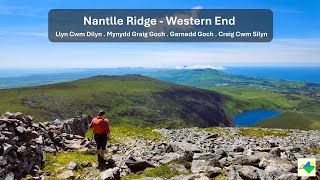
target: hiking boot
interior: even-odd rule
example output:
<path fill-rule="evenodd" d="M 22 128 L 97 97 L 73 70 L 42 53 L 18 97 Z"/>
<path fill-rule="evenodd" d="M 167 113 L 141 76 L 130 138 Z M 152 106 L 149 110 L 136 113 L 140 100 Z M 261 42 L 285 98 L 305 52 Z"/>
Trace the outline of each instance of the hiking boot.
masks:
<path fill-rule="evenodd" d="M 98 160 L 99 166 L 102 166 L 106 164 L 106 160 L 104 160 L 104 158 L 98 155 Z"/>

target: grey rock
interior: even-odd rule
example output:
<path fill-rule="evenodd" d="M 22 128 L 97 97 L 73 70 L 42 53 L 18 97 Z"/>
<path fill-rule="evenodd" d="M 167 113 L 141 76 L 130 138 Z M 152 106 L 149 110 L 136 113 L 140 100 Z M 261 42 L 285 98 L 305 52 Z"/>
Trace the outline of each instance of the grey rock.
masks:
<path fill-rule="evenodd" d="M 282 151 L 283 153 L 283 151 L 281 148 L 277 147 L 275 148 L 273 148 L 270 150 L 270 154 L 272 154 L 272 155 L 280 157 Z"/>
<path fill-rule="evenodd" d="M 25 121 L 31 123 L 33 121 L 34 117 L 30 116 L 25 116 L 24 119 Z"/>
<path fill-rule="evenodd" d="M 0 166 L 6 166 L 7 164 L 7 159 L 2 156 L 0 156 Z"/>
<path fill-rule="evenodd" d="M 187 173 L 188 172 L 186 168 L 182 165 L 174 164 L 170 164 L 169 167 L 171 170 L 177 170 L 179 172 L 183 173 Z"/>
<path fill-rule="evenodd" d="M 217 167 L 211 167 L 209 168 L 208 168 L 206 173 L 209 178 L 214 178 L 220 175 L 222 170 L 221 168 Z"/>
<path fill-rule="evenodd" d="M 20 112 L 16 112 L 13 116 L 14 119 L 22 120 L 23 118 L 23 114 Z"/>
<path fill-rule="evenodd" d="M 276 178 L 275 180 L 298 180 L 298 174 L 296 173 L 291 173 L 289 174 L 284 174 Z"/>
<path fill-rule="evenodd" d="M 57 176 L 57 178 L 64 179 L 74 179 L 74 177 L 75 177 L 73 172 L 70 170 L 66 171 L 65 171 Z"/>
<path fill-rule="evenodd" d="M 11 172 L 9 173 L 5 176 L 4 180 L 14 180 L 14 176 L 15 178 L 14 173 Z"/>
<path fill-rule="evenodd" d="M 12 119 L 14 115 L 15 114 L 9 113 L 11 112 L 7 112 L 1 116 L 6 119 Z"/>
<path fill-rule="evenodd" d="M 64 132 L 68 134 L 72 134 L 84 136 L 85 132 L 87 131 L 88 127 L 91 122 L 92 118 L 91 116 L 83 115 L 79 115 L 78 117 L 64 121 L 63 124 L 63 128 Z M 61 122 L 60 122 L 56 124 L 61 124 Z"/>
<path fill-rule="evenodd" d="M 120 180 L 120 169 L 117 167 L 116 167 L 112 169 L 108 169 L 100 174 L 100 179 L 103 180 Z"/>
<path fill-rule="evenodd" d="M 2 134 L 3 135 L 9 138 L 14 138 L 15 135 L 11 132 L 7 131 L 3 131 L 1 132 Z"/>
<path fill-rule="evenodd" d="M 270 178 L 274 179 L 281 176 L 283 174 L 288 174 L 289 172 L 284 170 L 280 165 L 272 164 L 268 166 L 267 166 L 264 171 L 265 171 L 265 172 Z"/>
<path fill-rule="evenodd" d="M 53 138 L 53 142 L 56 143 L 60 143 L 62 141 L 62 137 L 61 136 L 57 136 Z"/>
<path fill-rule="evenodd" d="M 259 173 L 260 174 L 262 173 L 261 170 L 255 167 L 251 166 L 242 166 L 240 170 L 238 172 L 240 177 L 244 179 L 256 180 L 260 179 Z"/>
<path fill-rule="evenodd" d="M 19 127 L 16 127 L 16 132 L 17 130 L 18 134 L 22 135 L 26 130 L 27 129 L 21 126 L 17 126 Z"/>
<path fill-rule="evenodd" d="M 66 169 L 73 170 L 75 170 L 77 167 L 77 163 L 73 161 L 70 162 L 70 163 L 66 165 Z"/>
<path fill-rule="evenodd" d="M 259 168 L 265 169 L 269 164 L 268 160 L 263 158 L 259 163 L 258 167 L 259 165 Z"/>
<path fill-rule="evenodd" d="M 198 177 L 194 179 L 199 180 L 210 180 L 208 179 L 210 178 L 205 175 L 202 174 Z"/>
<path fill-rule="evenodd" d="M 83 162 L 79 165 L 83 168 L 85 168 L 92 167 L 92 163 L 87 161 Z"/>
<path fill-rule="evenodd" d="M 3 151 L 2 155 L 6 155 L 8 152 L 9 154 L 9 152 L 13 147 L 11 144 L 5 143 L 3 145 Z"/>
<path fill-rule="evenodd" d="M 244 150 L 244 147 L 240 146 L 237 146 L 233 148 L 233 151 L 236 152 L 244 152 L 245 148 Z"/>
<path fill-rule="evenodd" d="M 45 146 L 47 147 L 44 147 L 44 151 L 47 152 L 52 153 L 56 153 L 57 151 L 57 150 L 49 146 Z"/>
<path fill-rule="evenodd" d="M 211 134 L 207 136 L 204 138 L 205 140 L 210 139 L 214 139 L 218 137 L 220 135 L 217 133 L 213 133 L 215 134 Z"/>
<path fill-rule="evenodd" d="M 169 179 L 171 180 L 187 180 L 186 175 L 182 174 L 171 178 Z"/>
<path fill-rule="evenodd" d="M 130 169 L 131 171 L 135 172 L 142 171 L 149 167 L 155 167 L 152 163 L 137 157 L 132 157 L 128 159 L 125 163 Z"/>
<path fill-rule="evenodd" d="M 259 166 L 260 159 L 256 156 L 252 156 L 242 155 L 241 156 L 237 156 L 234 161 L 234 163 L 241 165 L 257 166 Z"/>
<path fill-rule="evenodd" d="M 194 153 L 193 158 L 195 160 L 205 160 L 210 159 L 216 157 L 215 154 L 208 152 L 210 153 Z"/>
<path fill-rule="evenodd" d="M 38 132 L 29 130 L 26 130 L 24 134 L 23 133 L 23 137 L 26 141 L 30 141 L 29 140 L 38 138 L 39 136 Z"/>
<path fill-rule="evenodd" d="M 229 180 L 242 180 L 244 179 L 240 177 L 237 171 L 237 167 L 233 166 L 231 166 L 230 168 L 229 166 L 228 179 Z"/>
<path fill-rule="evenodd" d="M 216 158 L 219 159 L 221 159 L 227 156 L 227 154 L 225 150 L 223 149 L 217 149 L 214 153 Z"/>
<path fill-rule="evenodd" d="M 221 165 L 218 160 L 214 159 L 209 159 L 211 160 L 193 160 L 192 163 L 191 169 L 192 173 L 198 173 L 205 172 L 212 167 L 220 167 Z"/>
<path fill-rule="evenodd" d="M 175 160 L 178 160 L 183 157 L 182 156 L 180 153 L 166 153 L 163 155 L 158 155 L 153 157 L 152 160 L 160 162 L 160 164 L 166 164 L 171 162 Z"/>

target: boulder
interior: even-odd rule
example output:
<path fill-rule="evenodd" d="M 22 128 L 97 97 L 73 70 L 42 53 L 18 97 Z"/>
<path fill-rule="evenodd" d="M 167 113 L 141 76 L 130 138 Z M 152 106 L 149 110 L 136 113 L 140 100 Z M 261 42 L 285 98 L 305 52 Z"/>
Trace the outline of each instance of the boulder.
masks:
<path fill-rule="evenodd" d="M 244 179 L 256 180 L 261 179 L 260 176 L 260 174 L 264 173 L 259 169 L 255 167 L 251 166 L 242 166 L 238 172 L 240 177 Z"/>
<path fill-rule="evenodd" d="M 83 169 L 84 168 L 92 167 L 92 163 L 87 161 L 82 162 L 80 165 Z"/>
<path fill-rule="evenodd" d="M 57 176 L 57 178 L 64 179 L 74 179 L 74 177 L 75 177 L 73 172 L 70 170 L 66 170 L 68 171 L 65 171 Z"/>
<path fill-rule="evenodd" d="M 158 155 L 153 157 L 152 160 L 157 161 L 161 164 L 166 164 L 171 162 L 175 160 L 178 160 L 183 157 L 182 156 L 180 153 L 166 153 L 163 155 Z"/>
<path fill-rule="evenodd" d="M 32 140 L 30 139 L 35 139 L 39 137 L 39 133 L 35 131 L 33 131 L 29 129 L 28 131 L 27 129 L 23 135 L 23 138 L 27 141 Z"/>
<path fill-rule="evenodd" d="M 27 129 L 21 126 L 17 126 L 19 127 L 16 127 L 16 132 L 19 134 L 17 135 L 22 135 L 26 130 Z"/>
<path fill-rule="evenodd" d="M 23 114 L 21 112 L 17 112 L 13 114 L 13 118 L 19 120 L 23 120 Z"/>
<path fill-rule="evenodd" d="M 176 164 L 170 164 L 169 166 L 170 170 L 176 170 L 181 173 L 187 173 L 188 172 L 186 168 L 182 165 Z"/>
<path fill-rule="evenodd" d="M 114 167 L 116 168 L 110 169 L 105 170 L 107 171 L 101 172 L 100 177 L 101 180 L 120 180 L 120 171 L 119 167 Z"/>
<path fill-rule="evenodd" d="M 192 173 L 199 173 L 208 171 L 211 167 L 219 167 L 221 166 L 220 162 L 216 159 L 212 159 L 208 160 L 193 160 L 192 163 L 191 169 Z"/>
<path fill-rule="evenodd" d="M 284 174 L 276 178 L 275 180 L 298 180 L 299 178 L 297 173 L 290 173 L 288 174 Z"/>
<path fill-rule="evenodd" d="M 235 146 L 233 149 L 234 152 L 244 152 L 245 148 L 244 150 L 244 147 L 240 146 Z"/>
<path fill-rule="evenodd" d="M 234 159 L 234 163 L 236 164 L 243 165 L 254 166 L 258 167 L 259 165 L 260 160 L 257 156 L 251 155 L 253 156 L 241 155 L 239 156 L 238 156 Z"/>
<path fill-rule="evenodd" d="M 14 173 L 11 172 L 5 176 L 4 180 L 14 180 L 15 176 L 14 177 Z"/>
<path fill-rule="evenodd" d="M 93 118 L 90 116 L 84 115 L 80 115 L 72 119 L 67 120 L 63 122 L 63 131 L 68 134 L 70 134 L 84 136 Z"/>
<path fill-rule="evenodd" d="M 73 170 L 75 170 L 77 167 L 77 163 L 73 161 L 70 162 L 70 163 L 66 165 L 66 169 Z"/>
<path fill-rule="evenodd" d="M 209 178 L 214 178 L 220 175 L 222 170 L 221 168 L 217 167 L 211 167 L 209 168 L 208 168 L 206 173 Z"/>
<path fill-rule="evenodd" d="M 240 177 L 237 171 L 238 168 L 239 170 L 239 167 L 232 165 L 233 166 L 229 167 L 228 178 L 228 180 L 242 180 L 244 179 Z"/>
<path fill-rule="evenodd" d="M 5 143 L 3 145 L 3 151 L 2 155 L 6 155 L 8 152 L 9 154 L 9 152 L 13 147 L 11 144 Z"/>
<path fill-rule="evenodd" d="M 49 146 L 45 146 L 44 149 L 45 152 L 54 153 L 58 152 L 57 151 L 56 149 Z"/>
<path fill-rule="evenodd" d="M 4 158 L 4 156 L 0 156 L 0 166 L 6 166 L 7 164 L 7 160 L 8 159 Z"/>
<path fill-rule="evenodd" d="M 221 159 L 227 156 L 226 150 L 224 149 L 218 149 L 216 150 L 215 150 L 214 154 L 215 158 L 220 159 Z"/>
<path fill-rule="evenodd" d="M 6 113 L 2 115 L 2 118 L 7 119 L 12 119 L 14 116 L 15 115 L 9 112 L 6 112 Z"/>
<path fill-rule="evenodd" d="M 130 169 L 131 171 L 135 172 L 142 171 L 149 167 L 156 167 L 152 163 L 137 157 L 132 157 L 128 159 L 125 163 Z"/>

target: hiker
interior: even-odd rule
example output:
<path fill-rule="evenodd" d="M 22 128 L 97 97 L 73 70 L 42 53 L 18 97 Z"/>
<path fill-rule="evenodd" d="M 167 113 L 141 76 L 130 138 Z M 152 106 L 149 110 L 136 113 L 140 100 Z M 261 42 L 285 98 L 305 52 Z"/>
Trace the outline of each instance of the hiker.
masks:
<path fill-rule="evenodd" d="M 110 131 L 109 120 L 104 118 L 105 113 L 104 111 L 100 111 L 97 117 L 94 118 L 91 123 L 89 127 L 90 128 L 92 128 L 94 133 L 94 138 L 96 142 L 97 146 L 97 153 L 99 166 L 103 166 L 106 162 L 106 161 L 104 158 L 107 142 L 108 140 L 110 143 Z"/>

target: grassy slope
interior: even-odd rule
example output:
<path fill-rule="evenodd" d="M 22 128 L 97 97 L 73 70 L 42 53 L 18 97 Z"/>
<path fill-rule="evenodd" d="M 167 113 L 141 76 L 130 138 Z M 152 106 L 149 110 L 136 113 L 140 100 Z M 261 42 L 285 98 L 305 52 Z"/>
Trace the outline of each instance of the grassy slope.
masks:
<path fill-rule="evenodd" d="M 186 85 L 212 90 L 220 92 L 225 94 L 225 105 L 227 108 L 230 116 L 240 113 L 247 110 L 258 109 L 278 109 L 286 111 L 283 115 L 259 123 L 258 126 L 271 127 L 291 128 L 314 129 L 320 129 L 320 102 L 314 95 L 318 92 L 320 92 L 320 84 L 298 82 L 294 82 L 271 79 L 266 79 L 242 76 L 228 74 L 220 71 L 205 69 L 207 70 L 176 70 L 164 71 L 148 74 L 152 77 L 159 79 Z"/>
<path fill-rule="evenodd" d="M 310 129 L 314 129 L 319 130 L 320 128 L 319 115 L 315 114 L 299 112 L 291 112 L 289 111 L 277 117 L 266 120 L 260 122 L 255 126 L 270 128 L 275 127 L 287 129 L 292 129 L 296 128 L 308 130 Z"/>
<path fill-rule="evenodd" d="M 100 109 L 105 109 L 113 125 L 124 125 L 155 126 L 159 125 L 164 126 L 176 127 L 191 126 L 213 126 L 222 121 L 227 122 L 225 114 L 221 108 L 222 102 L 220 94 L 214 92 L 168 83 L 137 75 L 129 75 L 127 76 L 118 76 L 98 77 L 63 83 L 24 88 L 8 89 L 0 90 L 0 112 L 13 111 L 11 112 L 20 111 L 35 116 L 38 121 L 51 120 L 55 118 L 63 119 L 73 117 L 78 111 L 89 114 L 94 114 Z"/>

